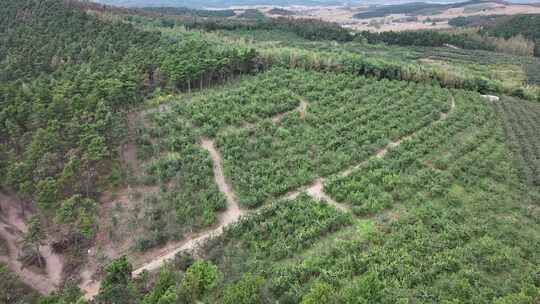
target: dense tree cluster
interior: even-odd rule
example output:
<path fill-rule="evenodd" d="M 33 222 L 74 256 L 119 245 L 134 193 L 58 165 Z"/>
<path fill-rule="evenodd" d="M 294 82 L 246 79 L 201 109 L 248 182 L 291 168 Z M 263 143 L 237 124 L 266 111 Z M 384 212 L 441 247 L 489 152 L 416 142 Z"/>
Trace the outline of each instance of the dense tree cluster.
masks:
<path fill-rule="evenodd" d="M 540 34 L 538 30 L 540 26 L 540 15 L 526 15 L 509 16 L 505 15 L 503 16 L 497 15 L 479 16 L 457 17 L 450 20 L 448 24 L 458 27 L 481 27 L 480 33 L 484 36 L 501 38 L 507 40 L 515 39 L 517 37 L 523 37 L 534 43 L 534 56 L 540 57 Z M 500 51 L 505 51 L 501 49 Z"/>
<path fill-rule="evenodd" d="M 141 9 L 151 13 L 156 13 L 162 15 L 184 16 L 189 17 L 212 18 L 224 18 L 236 16 L 234 10 L 209 10 L 195 9 L 184 7 L 146 7 Z"/>
<path fill-rule="evenodd" d="M 381 17 L 385 17 L 392 14 L 419 15 L 423 14 L 428 15 L 433 15 L 433 12 L 439 12 L 447 9 L 458 8 L 478 4 L 483 2 L 483 0 L 470 0 L 468 1 L 446 4 L 423 2 L 415 2 L 400 4 L 375 6 L 367 11 L 355 14 L 353 17 L 359 19 L 365 19 Z"/>
<path fill-rule="evenodd" d="M 486 31 L 491 35 L 499 37 L 503 37 L 507 39 L 516 36 L 521 35 L 531 40 L 535 41 L 535 47 L 534 52 L 535 56 L 540 57 L 540 31 L 538 30 L 540 27 L 540 15 L 520 15 L 507 19 L 503 19 L 494 26 Z"/>
<path fill-rule="evenodd" d="M 37 1 L 29 0 L 6 3 L 1 9 L 0 78 L 2 82 L 0 86 L 0 126 L 0 166 L 2 187 L 15 191 L 27 201 L 33 201 L 55 223 L 64 226 L 67 235 L 85 239 L 91 238 L 93 233 L 95 204 L 92 200 L 99 190 L 100 180 L 105 182 L 109 171 L 107 163 L 115 157 L 115 148 L 122 133 L 121 120 L 115 114 L 125 107 L 142 100 L 144 86 L 141 80 L 145 67 L 142 63 L 147 56 L 151 46 L 159 41 L 159 35 L 137 31 L 128 24 L 114 24 L 102 21 L 83 12 L 66 7 L 62 1 Z"/>
<path fill-rule="evenodd" d="M 268 14 L 274 15 L 285 16 L 291 16 L 295 15 L 295 12 L 290 10 L 285 9 L 276 7 L 274 7 L 268 11 Z"/>
<path fill-rule="evenodd" d="M 280 30 L 292 32 L 305 39 L 312 40 L 334 40 L 342 42 L 351 41 L 353 37 L 348 31 L 337 24 L 311 19 L 298 19 L 281 17 L 256 21 L 228 20 L 221 19 L 211 20 L 195 20 L 189 21 L 185 24 L 188 29 L 202 29 L 207 31 L 224 30 L 232 31 L 237 30 Z"/>
<path fill-rule="evenodd" d="M 395 32 L 391 31 L 378 33 L 374 32 L 365 31 L 359 34 L 359 36 L 365 38 L 370 43 L 384 43 L 392 45 L 411 46 L 423 46 L 438 47 L 448 44 L 467 49 L 473 49 L 494 50 L 493 46 L 484 43 L 473 38 L 466 34 L 457 34 L 435 31 L 411 31 Z"/>
<path fill-rule="evenodd" d="M 253 49 L 241 49 L 221 44 L 213 43 L 204 40 L 199 36 L 191 36 L 179 41 L 174 41 L 167 43 L 163 43 L 163 47 L 157 50 L 157 57 L 161 67 L 160 71 L 164 72 L 165 79 L 153 79 L 157 81 L 170 86 L 175 90 L 179 89 L 190 92 L 195 85 L 201 89 L 216 83 L 220 83 L 234 75 L 247 74 L 254 72 L 256 69 L 256 62 L 257 52 Z M 159 73 L 155 76 L 159 77 Z"/>
<path fill-rule="evenodd" d="M 15 192 L 26 202 L 32 202 L 42 211 L 45 227 L 56 226 L 62 227 L 59 237 L 74 240 L 91 240 L 96 227 L 97 199 L 99 192 L 109 188 L 113 178 L 111 168 L 118 168 L 118 149 L 126 134 L 124 115 L 126 109 L 139 103 L 156 88 L 173 91 L 204 87 L 223 81 L 234 75 L 253 72 L 256 51 L 207 43 L 200 36 L 188 34 L 174 37 L 162 37 L 158 32 L 142 31 L 127 23 L 108 20 L 83 11 L 75 3 L 56 0 L 26 0 L 7 3 L 0 8 L 0 104 L 0 184 L 3 189 Z"/>
<path fill-rule="evenodd" d="M 508 16 L 494 15 L 474 15 L 472 16 L 461 16 L 453 18 L 448 21 L 448 24 L 455 27 L 467 27 L 484 26 L 495 23 L 502 18 L 508 18 Z"/>

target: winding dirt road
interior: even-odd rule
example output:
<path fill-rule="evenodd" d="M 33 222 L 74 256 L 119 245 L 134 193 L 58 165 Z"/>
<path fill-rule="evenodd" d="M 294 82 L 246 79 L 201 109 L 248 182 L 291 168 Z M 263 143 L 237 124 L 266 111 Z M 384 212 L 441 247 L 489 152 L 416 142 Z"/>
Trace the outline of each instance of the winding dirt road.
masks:
<path fill-rule="evenodd" d="M 324 186 L 325 178 L 319 177 L 313 184 L 299 188 L 290 192 L 285 195 L 286 199 L 292 200 L 299 196 L 300 194 L 305 192 L 313 198 L 320 201 L 325 201 L 330 204 L 343 211 L 348 212 L 350 211 L 350 207 L 342 205 L 337 202 L 324 192 Z M 417 133 L 414 133 L 389 143 L 383 148 L 376 152 L 373 158 L 383 158 L 390 150 L 400 146 L 402 142 L 406 141 L 412 138 Z M 366 161 L 347 169 L 337 174 L 340 177 L 345 177 L 349 176 L 354 172 L 358 170 L 372 158 L 368 158 Z M 456 108 L 455 99 L 451 97 L 450 109 L 448 113 L 441 113 L 439 120 L 434 123 L 439 123 L 447 119 L 449 114 Z"/>
<path fill-rule="evenodd" d="M 198 245 L 213 237 L 218 236 L 223 233 L 224 227 L 233 223 L 239 220 L 245 212 L 240 208 L 235 195 L 231 187 L 227 182 L 223 173 L 222 163 L 220 154 L 215 147 L 214 142 L 208 138 L 203 138 L 200 143 L 201 147 L 208 151 L 212 159 L 213 163 L 214 179 L 219 189 L 224 195 L 227 202 L 227 210 L 219 215 L 219 222 L 218 226 L 211 230 L 204 231 L 186 240 L 180 245 L 174 249 L 163 254 L 157 257 L 148 263 L 134 270 L 131 274 L 135 277 L 146 271 L 152 272 L 158 269 L 167 262 L 173 260 L 178 253 L 185 251 L 191 251 L 196 249 Z M 85 299 L 92 299 L 99 291 L 99 282 L 89 282 L 81 288 L 85 291 Z"/>
<path fill-rule="evenodd" d="M 240 208 L 231 186 L 227 182 L 223 172 L 221 155 L 216 148 L 213 140 L 206 138 L 202 138 L 200 143 L 201 147 L 208 151 L 213 161 L 213 168 L 215 181 L 220 191 L 225 195 L 228 206 L 227 210 L 219 216 L 219 225 L 215 228 L 201 233 L 197 236 L 187 239 L 181 245 L 170 251 L 165 253 L 157 258 L 133 271 L 133 276 L 137 276 L 146 271 L 154 271 L 158 269 L 167 262 L 172 260 L 179 252 L 196 250 L 199 245 L 211 238 L 216 237 L 223 233 L 225 227 L 239 220 L 246 213 Z M 317 200 L 327 202 L 343 212 L 350 212 L 350 207 L 337 202 L 324 192 L 324 186 L 325 178 L 319 177 L 311 184 L 290 192 L 283 197 L 292 201 L 302 193 L 306 193 L 310 196 Z M 378 158 L 382 158 L 392 149 L 397 147 L 403 142 L 408 140 L 416 134 L 413 133 L 390 143 L 371 157 Z M 99 282 L 95 282 L 91 288 L 85 288 L 86 293 L 85 297 L 89 299 L 93 298 L 97 293 L 99 289 Z M 348 176 L 360 168 L 366 161 L 360 164 L 345 170 L 336 175 L 343 177 Z M 441 113 L 441 117 L 436 123 L 446 120 L 450 112 L 454 110 L 456 105 L 452 97 L 450 111 L 447 113 Z M 299 111 L 301 116 L 305 116 L 307 102 L 303 101 L 295 111 Z M 283 116 L 279 117 L 275 116 L 273 122 L 279 122 Z"/>
<path fill-rule="evenodd" d="M 221 214 L 220 213 L 218 227 L 209 231 L 203 232 L 198 236 L 185 241 L 186 242 L 179 247 L 172 251 L 133 271 L 133 275 L 136 276 L 145 271 L 153 271 L 158 269 L 165 263 L 173 259 L 179 252 L 186 251 L 190 251 L 196 249 L 198 245 L 202 243 L 206 240 L 213 237 L 218 236 L 223 233 L 224 227 L 238 221 L 245 213 L 240 208 L 235 195 L 225 178 L 221 162 L 221 156 L 215 147 L 214 142 L 206 137 L 201 140 L 201 147 L 208 151 L 213 161 L 213 168 L 215 181 L 220 191 L 225 195 L 227 203 L 227 210 Z"/>

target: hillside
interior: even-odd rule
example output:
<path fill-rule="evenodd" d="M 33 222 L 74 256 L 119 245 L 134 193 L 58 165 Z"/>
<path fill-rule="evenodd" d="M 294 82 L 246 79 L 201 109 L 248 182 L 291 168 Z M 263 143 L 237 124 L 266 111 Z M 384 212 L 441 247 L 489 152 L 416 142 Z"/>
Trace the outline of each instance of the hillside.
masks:
<path fill-rule="evenodd" d="M 220 7 L 224 8 L 234 6 L 268 5 L 278 6 L 301 5 L 309 6 L 324 5 L 342 5 L 346 3 L 350 3 L 350 1 L 334 0 L 204 0 L 200 1 L 180 0 L 161 0 L 157 1 L 141 0 L 101 0 L 100 3 L 118 6 L 139 7 L 155 6 L 156 7 L 181 7 L 212 8 Z"/>
<path fill-rule="evenodd" d="M 335 23 L 291 18 L 236 18 L 227 12 L 179 8 L 116 9 L 84 2 L 56 0 L 22 0 L 0 8 L 0 104 L 0 199 L 0 303 L 145 303 L 535 303 L 540 301 L 540 232 L 540 77 L 540 58 L 504 53 L 464 33 L 419 32 L 382 34 L 349 32 Z M 486 37 L 526 35 L 530 40 L 536 33 L 526 28 L 532 19 L 508 25 L 499 22 Z"/>

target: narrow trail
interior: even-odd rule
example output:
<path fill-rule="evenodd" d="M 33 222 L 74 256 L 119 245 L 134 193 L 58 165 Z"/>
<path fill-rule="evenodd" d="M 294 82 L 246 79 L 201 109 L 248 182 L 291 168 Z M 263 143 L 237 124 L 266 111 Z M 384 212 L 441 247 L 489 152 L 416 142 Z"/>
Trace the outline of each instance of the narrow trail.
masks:
<path fill-rule="evenodd" d="M 213 163 L 214 177 L 220 191 L 225 195 L 227 202 L 227 210 L 220 215 L 220 226 L 226 225 L 236 221 L 243 215 L 243 211 L 241 210 L 237 201 L 236 196 L 232 190 L 232 187 L 228 184 L 226 180 L 223 172 L 221 156 L 217 149 L 216 149 L 213 141 L 204 137 L 201 141 L 201 146 L 210 153 Z"/>
<path fill-rule="evenodd" d="M 337 209 L 344 212 L 351 212 L 349 206 L 343 205 L 338 203 L 329 196 L 324 192 L 324 179 L 319 177 L 314 183 L 309 186 L 304 188 L 301 191 L 297 190 L 293 192 L 286 196 L 286 200 L 293 200 L 297 198 L 301 194 L 305 192 L 307 194 L 316 200 L 320 201 L 324 201 L 333 206 Z"/>
<path fill-rule="evenodd" d="M 300 103 L 297 108 L 293 109 L 293 110 L 281 113 L 271 117 L 272 122 L 277 123 L 281 121 L 284 117 L 290 114 L 295 112 L 299 112 L 300 117 L 302 120 L 305 116 L 306 110 L 307 112 L 308 103 L 305 99 L 301 99 Z"/>
<path fill-rule="evenodd" d="M 350 207 L 337 202 L 324 192 L 324 183 L 326 179 L 323 176 L 314 181 L 314 183 L 308 186 L 304 186 L 292 191 L 288 192 L 284 197 L 289 200 L 293 200 L 302 193 L 306 193 L 313 198 L 320 201 L 324 201 L 334 206 L 340 210 L 348 212 L 350 211 Z M 360 163 L 341 172 L 337 173 L 337 177 L 346 177 L 358 170 L 372 158 L 383 158 L 390 150 L 399 146 L 404 142 L 412 138 L 417 132 L 411 134 L 389 143 L 383 148 L 377 151 L 375 155 Z M 449 115 L 456 107 L 455 100 L 452 96 L 451 99 L 450 110 L 446 113 L 441 113 L 439 119 L 434 123 L 439 123 L 447 119 Z"/>
<path fill-rule="evenodd" d="M 206 138 L 202 138 L 200 143 L 201 147 L 208 151 L 213 161 L 213 168 L 215 181 L 220 191 L 225 195 L 228 206 L 227 210 L 219 216 L 219 222 L 218 226 L 211 230 L 202 232 L 192 237 L 185 240 L 182 244 L 175 248 L 162 254 L 150 262 L 134 270 L 131 274 L 135 277 L 146 271 L 152 272 L 157 270 L 165 263 L 172 260 L 179 252 L 196 250 L 198 246 L 207 240 L 222 234 L 226 226 L 234 223 L 240 219 L 246 212 L 241 210 L 231 186 L 227 182 L 223 172 L 221 155 L 216 148 L 213 140 Z M 283 198 L 289 200 L 293 200 L 303 193 L 306 193 L 313 198 L 319 201 L 324 201 L 341 211 L 346 212 L 351 212 L 350 206 L 345 205 L 337 202 L 324 192 L 324 186 L 325 178 L 321 177 L 314 180 L 312 184 L 301 187 L 286 194 Z M 389 150 L 397 147 L 403 142 L 408 140 L 416 134 L 413 133 L 388 144 L 374 155 L 370 158 L 382 158 L 387 154 Z M 302 118 L 305 114 L 308 103 L 303 100 L 298 108 L 292 111 L 280 114 L 282 117 L 274 116 L 271 121 L 278 122 L 287 114 L 296 111 L 300 112 Z M 85 298 L 90 299 L 97 295 L 99 288 L 99 282 L 94 282 L 87 288 L 82 288 L 85 292 Z M 337 174 L 337 176 L 345 177 L 350 175 L 357 170 L 370 159 L 345 170 Z M 436 123 L 446 120 L 448 116 L 455 108 L 455 101 L 451 97 L 451 107 L 449 113 L 441 113 L 441 117 Z"/>
<path fill-rule="evenodd" d="M 221 156 L 218 150 L 216 149 L 213 141 L 207 138 L 202 138 L 200 144 L 202 148 L 208 151 L 212 159 L 215 182 L 219 189 L 225 196 L 227 203 L 227 210 L 219 215 L 219 224 L 211 230 L 203 231 L 188 238 L 178 246 L 171 250 L 166 251 L 148 263 L 134 270 L 131 274 L 136 277 L 145 271 L 151 272 L 158 270 L 163 264 L 174 259 L 177 254 L 184 251 L 190 251 L 196 249 L 200 244 L 213 237 L 218 236 L 224 232 L 224 227 L 233 223 L 239 220 L 245 212 L 241 210 L 231 186 L 227 182 L 223 172 Z M 81 287 L 85 292 L 85 298 L 90 299 L 99 293 L 99 286 L 100 282 L 87 280 L 85 284 Z"/>
<path fill-rule="evenodd" d="M 0 236 L 6 243 L 8 250 L 8 256 L 0 256 L 0 262 L 7 264 L 10 269 L 19 276 L 22 281 L 44 295 L 49 294 L 58 288 L 62 280 L 63 262 L 62 257 L 54 253 L 50 245 L 46 244 L 40 246 L 40 252 L 45 261 L 45 274 L 37 273 L 26 267 L 18 259 L 21 253 L 20 243 L 27 228 L 24 217 L 18 212 L 16 207 L 17 201 L 8 196 L 0 193 L 0 205 L 1 209 L 0 218 Z"/>

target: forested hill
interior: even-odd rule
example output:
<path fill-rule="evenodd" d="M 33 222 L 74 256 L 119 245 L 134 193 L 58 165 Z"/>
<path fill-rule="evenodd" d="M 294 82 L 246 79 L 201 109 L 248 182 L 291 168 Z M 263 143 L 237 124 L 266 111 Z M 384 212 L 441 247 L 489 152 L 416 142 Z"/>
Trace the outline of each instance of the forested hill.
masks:
<path fill-rule="evenodd" d="M 98 2 L 112 5 L 132 7 L 146 7 L 150 6 L 159 7 L 193 7 L 197 8 L 210 7 L 225 7 L 234 6 L 257 5 L 272 5 L 277 6 L 300 5 L 314 6 L 317 5 L 341 5 L 349 3 L 358 3 L 361 1 L 333 0 L 99 0 Z"/>
<path fill-rule="evenodd" d="M 0 190 L 16 194 L 26 206 L 40 209 L 37 225 L 44 227 L 43 231 L 56 231 L 54 239 L 65 239 L 78 242 L 92 239 L 95 227 L 96 199 L 101 184 L 105 184 L 116 152 L 115 148 L 122 132 L 122 121 L 116 113 L 122 108 L 141 99 L 144 90 L 140 80 L 144 66 L 138 58 L 147 58 L 151 46 L 161 41 L 159 35 L 139 31 L 126 24 L 114 24 L 106 22 L 72 8 L 61 1 L 53 0 L 37 1 L 7 1 L 0 9 L 0 105 Z M 53 238 L 46 232 L 43 238 Z"/>
<path fill-rule="evenodd" d="M 9 80 L 36 75 L 42 72 L 49 73 L 61 67 L 88 62 L 95 63 L 108 60 L 116 61 L 124 58 L 134 46 L 145 49 L 158 42 L 159 35 L 152 33 L 147 33 L 135 30 L 129 24 L 105 22 L 78 10 L 69 8 L 70 4 L 66 4 L 60 1 L 34 1 L 24 0 L 7 2 L 0 9 L 1 16 L 0 25 L 1 37 L 0 56 L 3 60 L 2 69 L 2 80 Z"/>
<path fill-rule="evenodd" d="M 492 35 L 506 38 L 506 39 L 520 35 L 525 37 L 536 42 L 535 53 L 536 56 L 540 56 L 540 15 L 520 15 L 511 18 L 507 18 L 503 19 L 490 29 L 487 31 Z"/>
<path fill-rule="evenodd" d="M 123 182 L 118 155 L 120 146 L 126 138 L 125 113 L 129 107 L 140 102 L 156 89 L 169 90 L 191 90 L 192 85 L 205 86 L 224 79 L 231 75 L 250 72 L 255 54 L 253 50 L 219 45 L 203 40 L 198 34 L 187 34 L 167 38 L 156 32 L 144 32 L 107 15 L 92 11 L 84 12 L 85 3 L 57 0 L 23 0 L 4 2 L 0 10 L 0 191 L 14 194 L 29 207 L 40 210 L 37 224 L 44 227 L 45 238 L 78 243 L 75 247 L 68 246 L 69 250 L 84 250 L 80 245 L 93 238 L 96 227 L 97 198 L 100 192 Z"/>

